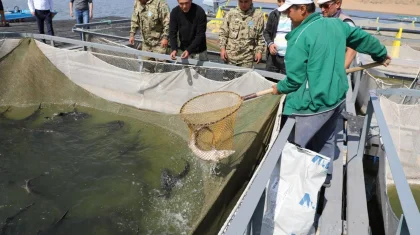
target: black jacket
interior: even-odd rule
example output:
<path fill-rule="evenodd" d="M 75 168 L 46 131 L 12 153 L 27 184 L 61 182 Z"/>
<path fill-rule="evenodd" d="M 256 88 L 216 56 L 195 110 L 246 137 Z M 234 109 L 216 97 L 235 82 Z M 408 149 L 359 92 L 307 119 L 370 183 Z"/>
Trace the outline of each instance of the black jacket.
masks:
<path fill-rule="evenodd" d="M 275 10 L 274 10 L 270 13 L 267 21 L 266 26 L 263 32 L 263 37 L 265 41 L 267 48 L 269 44 L 273 43 L 277 32 L 277 29 L 279 21 L 280 13 L 276 8 Z M 270 54 L 269 50 L 268 49 L 267 52 L 267 58 Z"/>
<path fill-rule="evenodd" d="M 267 46 L 274 42 L 274 40 L 276 36 L 279 20 L 281 13 L 276 9 L 270 13 L 267 21 L 266 26 L 263 32 L 263 37 Z M 285 68 L 284 57 L 281 57 L 277 55 L 271 55 L 269 50 L 267 47 L 266 59 L 266 70 L 273 72 L 279 72 L 285 74 L 286 72 Z"/>
<path fill-rule="evenodd" d="M 170 14 L 169 31 L 169 39 L 172 51 L 179 49 L 183 50 L 187 50 L 191 54 L 200 53 L 207 50 L 206 41 L 206 35 L 207 17 L 204 10 L 199 6 L 193 3 L 188 13 L 184 13 L 179 6 L 173 8 Z M 178 38 L 179 37 L 180 44 L 178 47 Z"/>

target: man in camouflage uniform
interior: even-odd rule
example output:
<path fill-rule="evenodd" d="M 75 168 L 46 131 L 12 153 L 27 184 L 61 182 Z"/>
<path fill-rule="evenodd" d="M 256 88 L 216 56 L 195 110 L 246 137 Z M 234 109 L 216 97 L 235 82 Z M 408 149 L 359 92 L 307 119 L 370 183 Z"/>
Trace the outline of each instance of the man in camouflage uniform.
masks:
<path fill-rule="evenodd" d="M 129 40 L 130 44 L 134 45 L 134 37 L 136 32 L 139 28 L 142 36 L 141 50 L 156 53 L 167 54 L 169 27 L 169 20 L 170 12 L 166 0 L 136 0 L 132 16 L 131 23 L 130 38 Z M 148 72 L 154 72 L 153 70 L 154 64 L 145 62 L 145 67 Z M 147 57 L 143 57 L 143 59 L 154 61 L 154 58 Z"/>
<path fill-rule="evenodd" d="M 237 7 L 229 11 L 225 17 L 219 34 L 219 38 L 221 50 L 221 59 L 230 64 L 248 68 L 252 68 L 254 58 L 257 64 L 261 61 L 263 51 L 265 46 L 262 34 L 264 27 L 264 19 L 263 12 L 253 7 L 252 0 L 238 0 L 238 7 Z"/>

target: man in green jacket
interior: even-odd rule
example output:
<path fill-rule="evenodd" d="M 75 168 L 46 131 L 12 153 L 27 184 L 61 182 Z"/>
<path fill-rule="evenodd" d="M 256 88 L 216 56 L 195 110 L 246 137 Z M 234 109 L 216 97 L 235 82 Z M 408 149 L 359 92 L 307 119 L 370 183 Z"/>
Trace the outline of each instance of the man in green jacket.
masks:
<path fill-rule="evenodd" d="M 344 102 L 348 88 L 346 73 L 344 68 L 345 48 L 349 47 L 359 52 L 371 55 L 372 59 L 379 62 L 384 62 L 389 58 L 386 48 L 375 38 L 359 28 L 351 27 L 338 18 L 325 18 L 314 12 L 316 8 L 312 0 L 287 0 L 278 10 L 285 11 L 292 22 L 293 30 L 286 35 L 287 45 L 287 51 L 285 56 L 286 72 L 286 78 L 273 86 L 273 94 L 287 94 L 283 115 L 294 117 L 296 121 L 295 128 L 290 137 L 289 141 L 333 159 L 335 155 L 335 130 L 339 116 L 344 108 Z M 324 187 L 329 187 L 332 173 L 332 161 Z"/>

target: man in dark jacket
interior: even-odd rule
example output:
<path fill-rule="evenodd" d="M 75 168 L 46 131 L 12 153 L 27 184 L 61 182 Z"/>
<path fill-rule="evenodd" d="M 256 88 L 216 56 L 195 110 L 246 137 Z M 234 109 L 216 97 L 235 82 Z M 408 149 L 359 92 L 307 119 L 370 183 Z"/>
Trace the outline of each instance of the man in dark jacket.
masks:
<path fill-rule="evenodd" d="M 291 31 L 291 22 L 287 15 L 283 13 L 283 15 L 278 9 L 274 9 L 269 15 L 266 26 L 263 32 L 263 36 L 267 47 L 267 55 L 266 68 L 268 71 L 286 73 L 284 58 L 286 52 L 287 44 L 285 37 L 286 34 Z M 278 0 L 278 5 L 279 7 L 284 4 L 285 0 Z"/>
<path fill-rule="evenodd" d="M 206 34 L 207 18 L 205 12 L 201 7 L 193 3 L 192 0 L 178 0 L 179 6 L 173 8 L 170 14 L 169 31 L 169 37 L 171 49 L 172 51 L 170 55 L 172 59 L 175 59 L 178 49 L 182 50 L 181 58 L 189 58 L 201 60 L 208 60 L 207 57 Z M 179 37 L 180 44 L 178 47 L 178 38 Z"/>

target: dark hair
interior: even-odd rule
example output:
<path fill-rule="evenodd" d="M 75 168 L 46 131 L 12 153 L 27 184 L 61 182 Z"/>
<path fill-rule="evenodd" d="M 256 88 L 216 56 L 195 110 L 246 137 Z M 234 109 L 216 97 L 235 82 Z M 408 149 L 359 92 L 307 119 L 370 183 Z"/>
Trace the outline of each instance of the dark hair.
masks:
<path fill-rule="evenodd" d="M 316 8 L 315 3 L 311 3 L 309 4 L 305 4 L 293 5 L 290 7 L 294 7 L 292 8 L 296 9 L 300 6 L 305 5 L 306 7 L 306 9 L 308 13 L 312 13 L 315 12 Z"/>

